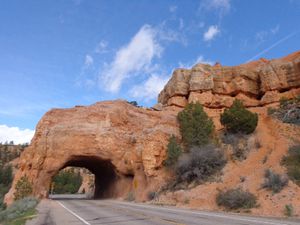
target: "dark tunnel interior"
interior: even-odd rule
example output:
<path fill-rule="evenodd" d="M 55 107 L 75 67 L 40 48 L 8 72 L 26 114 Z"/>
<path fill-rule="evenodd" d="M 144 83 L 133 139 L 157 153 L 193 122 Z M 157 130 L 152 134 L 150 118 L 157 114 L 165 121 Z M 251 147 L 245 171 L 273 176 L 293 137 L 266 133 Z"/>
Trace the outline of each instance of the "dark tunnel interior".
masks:
<path fill-rule="evenodd" d="M 64 166 L 62 169 L 66 167 L 80 167 L 88 169 L 91 172 L 95 175 L 95 183 L 94 198 L 97 199 L 109 198 L 113 196 L 113 190 L 114 184 L 117 180 L 118 176 L 116 172 L 115 168 L 112 163 L 108 160 L 104 160 L 98 157 L 90 156 L 75 156 L 77 157 L 72 157 Z"/>

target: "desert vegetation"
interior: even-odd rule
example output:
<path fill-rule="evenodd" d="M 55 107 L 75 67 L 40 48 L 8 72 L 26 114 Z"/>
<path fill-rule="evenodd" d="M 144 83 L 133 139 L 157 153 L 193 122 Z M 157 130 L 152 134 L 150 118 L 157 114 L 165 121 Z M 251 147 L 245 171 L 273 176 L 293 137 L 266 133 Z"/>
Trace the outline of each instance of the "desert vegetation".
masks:
<path fill-rule="evenodd" d="M 149 191 L 147 195 L 148 199 L 148 200 L 152 200 L 156 198 L 157 196 L 157 192 L 153 191 L 150 191 L 150 193 Z"/>
<path fill-rule="evenodd" d="M 201 147 L 195 146 L 190 149 L 190 152 L 181 156 L 176 167 L 176 179 L 177 183 L 183 183 L 181 182 L 189 183 L 193 181 L 200 183 L 207 181 L 210 177 L 220 171 L 224 166 L 226 162 L 224 155 L 222 150 L 213 145 L 207 145 Z"/>
<path fill-rule="evenodd" d="M 164 165 L 168 167 L 171 167 L 175 165 L 177 161 L 179 156 L 182 154 L 182 150 L 180 145 L 178 144 L 175 136 L 173 135 L 172 135 L 169 140 L 169 142 L 167 146 L 167 158 L 164 162 Z"/>
<path fill-rule="evenodd" d="M 227 160 L 222 145 L 218 139 L 215 131 L 215 127 L 212 119 L 208 117 L 201 104 L 197 103 L 187 104 L 184 110 L 178 114 L 178 119 L 182 141 L 180 144 L 174 136 L 170 138 L 168 146 L 167 157 L 164 165 L 171 165 L 174 171 L 175 179 L 169 188 L 173 189 L 189 187 L 191 183 L 198 185 L 209 181 L 213 181 L 219 175 L 226 164 Z M 221 141 L 225 144 L 231 145 L 232 149 L 233 159 L 237 159 L 241 160 L 245 159 L 250 149 L 255 148 L 259 148 L 260 144 L 256 138 L 251 134 L 255 131 L 258 121 L 258 115 L 246 109 L 241 101 L 235 101 L 229 109 L 225 109 L 220 119 L 221 124 L 224 125 L 225 131 L 221 136 Z M 238 188 L 224 191 L 220 190 L 216 198 L 216 201 L 218 205 L 228 210 L 247 209 L 254 208 L 257 204 L 257 200 L 255 195 L 247 191 Z M 263 187 L 272 189 L 274 192 L 279 191 L 284 187 L 285 181 L 282 176 L 279 176 L 280 184 L 277 184 L 277 176 L 270 172 L 267 176 Z"/>
<path fill-rule="evenodd" d="M 29 144 L 16 145 L 12 142 L 7 142 L 3 144 L 0 142 L 0 223 L 10 225 L 20 225 L 25 224 L 26 220 L 30 219 L 35 213 L 35 207 L 38 203 L 37 199 L 29 197 L 25 197 L 30 195 L 32 191 L 31 185 L 26 176 L 22 177 L 17 183 L 14 198 L 16 200 L 11 206 L 7 207 L 5 203 L 3 202 L 4 196 L 9 190 L 11 186 L 13 178 L 13 169 L 10 162 L 20 156 L 22 152 Z"/>
<path fill-rule="evenodd" d="M 139 106 L 137 101 L 127 101 L 128 103 L 136 107 L 141 107 Z"/>
<path fill-rule="evenodd" d="M 225 109 L 221 115 L 220 120 L 221 124 L 224 125 L 225 130 L 221 136 L 222 143 L 232 146 L 232 158 L 240 161 L 246 159 L 249 152 L 253 147 L 258 148 L 261 146 L 257 139 L 253 139 L 252 134 L 255 130 L 257 126 L 258 120 L 258 115 L 246 109 L 241 101 L 235 100 L 232 105 L 229 109 Z M 254 143 L 251 143 L 252 139 L 254 141 Z"/>
<path fill-rule="evenodd" d="M 8 191 L 11 186 L 12 181 L 13 177 L 12 172 L 12 167 L 9 165 L 4 165 L 6 166 L 0 165 L 0 211 L 6 208 L 6 206 L 3 201 L 4 197 L 4 196 Z"/>
<path fill-rule="evenodd" d="M 178 114 L 178 119 L 180 127 L 180 130 L 183 142 L 187 150 L 192 147 L 197 146 L 202 146 L 208 144 L 213 139 L 214 125 L 212 119 L 208 117 L 207 113 L 204 111 L 203 106 L 199 103 L 189 103 L 185 108 L 185 109 Z"/>
<path fill-rule="evenodd" d="M 300 145 L 297 145 L 290 147 L 287 155 L 282 159 L 282 163 L 286 168 L 288 177 L 299 186 L 300 186 Z"/>
<path fill-rule="evenodd" d="M 279 193 L 288 183 L 288 179 L 286 176 L 278 174 L 269 169 L 268 168 L 265 172 L 265 176 L 264 174 L 265 179 L 264 184 L 263 182 L 262 187 L 272 191 L 274 193 Z"/>
<path fill-rule="evenodd" d="M 27 176 L 24 176 L 20 178 L 16 184 L 15 189 L 14 198 L 15 200 L 19 200 L 29 196 L 32 194 L 32 185 Z"/>
<path fill-rule="evenodd" d="M 20 155 L 28 145 L 29 144 L 23 144 L 15 145 L 13 141 L 10 142 L 0 143 L 0 164 L 3 165 L 8 163 L 20 156 Z"/>
<path fill-rule="evenodd" d="M 287 204 L 286 206 L 285 204 L 284 210 L 284 214 L 285 216 L 290 217 L 294 215 L 294 209 L 293 205 L 289 204 Z"/>
<path fill-rule="evenodd" d="M 223 151 L 213 143 L 214 141 L 214 125 L 212 120 L 207 114 L 200 103 L 191 103 L 186 106 L 184 110 L 179 113 L 177 118 L 180 126 L 180 131 L 182 138 L 182 148 L 173 135 L 170 139 L 167 148 L 167 158 L 165 161 L 165 166 L 172 166 L 174 174 L 174 179 L 170 187 L 173 188 L 180 187 L 183 185 L 187 185 L 193 182 L 197 184 L 205 182 L 211 177 L 220 171 L 226 163 Z"/>
<path fill-rule="evenodd" d="M 53 186 L 52 193 L 55 194 L 73 194 L 77 193 L 82 183 L 82 178 L 80 174 L 80 172 L 74 170 L 74 168 L 68 168 L 64 170 L 62 170 L 56 175 L 54 177 L 52 181 L 52 188 Z"/>
<path fill-rule="evenodd" d="M 268 114 L 280 120 L 285 123 L 295 124 L 296 125 L 300 125 L 300 95 L 295 98 L 291 99 L 283 98 L 280 99 L 280 104 L 279 108 L 268 108 Z"/>
<path fill-rule="evenodd" d="M 221 116 L 220 120 L 221 124 L 225 127 L 226 131 L 230 133 L 235 133 L 248 134 L 253 133 L 256 128 L 258 121 L 258 115 L 255 113 L 253 113 L 245 108 L 243 104 L 240 100 L 235 100 L 232 105 L 229 109 L 225 109 Z"/>
<path fill-rule="evenodd" d="M 126 197 L 125 200 L 128 201 L 135 201 L 135 196 L 134 192 L 130 191 L 131 192 L 128 192 Z"/>
<path fill-rule="evenodd" d="M 235 188 L 237 189 L 230 189 L 226 191 L 220 191 L 216 197 L 216 201 L 218 205 L 224 207 L 229 210 L 245 209 L 249 209 L 255 207 L 257 204 L 257 200 L 255 196 L 251 193 L 247 191 L 245 191 L 240 188 Z"/>
<path fill-rule="evenodd" d="M 27 197 L 14 202 L 13 204 L 4 210 L 0 212 L 0 221 L 1 225 L 2 223 L 6 225 L 21 225 L 25 224 L 26 220 L 31 219 L 32 219 L 36 212 L 35 208 L 38 203 L 37 199 L 31 197 Z"/>

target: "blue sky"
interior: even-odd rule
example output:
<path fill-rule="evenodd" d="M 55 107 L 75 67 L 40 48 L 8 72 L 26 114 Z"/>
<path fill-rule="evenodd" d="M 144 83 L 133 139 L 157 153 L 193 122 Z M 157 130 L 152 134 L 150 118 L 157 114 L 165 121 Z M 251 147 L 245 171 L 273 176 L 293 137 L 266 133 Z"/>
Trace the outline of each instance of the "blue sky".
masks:
<path fill-rule="evenodd" d="M 163 0 L 105 0 L 42 0 L 5 0 L 0 3 L 0 123 L 0 141 L 11 140 L 22 142 L 30 140 L 37 123 L 44 113 L 52 108 L 71 107 L 78 105 L 87 105 L 104 100 L 119 99 L 136 100 L 140 105 L 149 106 L 155 104 L 157 95 L 171 75 L 173 69 L 180 67 L 189 67 L 198 62 L 212 63 L 219 62 L 223 65 L 237 65 L 260 57 L 271 58 L 281 57 L 300 49 L 300 0 L 292 0 L 180 0 L 175 1 Z"/>

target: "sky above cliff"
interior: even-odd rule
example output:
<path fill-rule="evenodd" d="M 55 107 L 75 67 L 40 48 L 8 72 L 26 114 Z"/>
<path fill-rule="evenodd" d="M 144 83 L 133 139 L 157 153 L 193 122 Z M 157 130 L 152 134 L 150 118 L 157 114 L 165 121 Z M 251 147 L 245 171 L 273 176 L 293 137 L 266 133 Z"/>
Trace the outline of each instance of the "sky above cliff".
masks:
<path fill-rule="evenodd" d="M 198 62 L 211 63 L 219 62 L 223 65 L 236 65 L 260 58 L 275 58 L 283 56 L 300 49 L 300 0 L 251 0 L 246 1 L 230 0 L 192 0 L 188 1 L 134 0 L 127 1 L 117 0 L 102 1 L 98 0 L 41 0 L 5 0 L 1 2 L 0 15 L 0 143 L 10 139 L 19 142 L 29 142 L 37 123 L 44 113 L 51 108 L 72 107 L 76 105 L 88 105 L 98 101 L 118 99 L 136 100 L 140 105 L 151 106 L 157 102 L 157 95 L 171 76 L 173 69 L 180 67 L 188 68 Z"/>

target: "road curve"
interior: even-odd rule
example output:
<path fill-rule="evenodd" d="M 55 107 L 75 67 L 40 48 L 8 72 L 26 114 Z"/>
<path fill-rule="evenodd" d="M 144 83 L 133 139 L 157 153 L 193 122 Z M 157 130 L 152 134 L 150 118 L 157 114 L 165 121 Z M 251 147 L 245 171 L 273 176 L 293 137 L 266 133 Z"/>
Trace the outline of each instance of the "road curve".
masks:
<path fill-rule="evenodd" d="M 208 212 L 175 208 L 176 207 L 164 207 L 160 206 L 127 202 L 112 200 L 89 200 L 67 199 L 61 199 L 59 200 L 42 200 L 38 207 L 39 214 L 37 218 L 26 223 L 26 225 L 80 225 L 84 224 L 88 225 L 97 224 L 103 224 L 138 225 L 172 225 L 176 224 L 199 225 L 300 225 L 300 220 L 294 220 L 265 218 L 261 217 L 245 216 L 233 214 Z"/>

